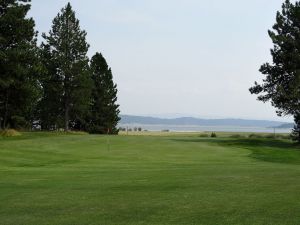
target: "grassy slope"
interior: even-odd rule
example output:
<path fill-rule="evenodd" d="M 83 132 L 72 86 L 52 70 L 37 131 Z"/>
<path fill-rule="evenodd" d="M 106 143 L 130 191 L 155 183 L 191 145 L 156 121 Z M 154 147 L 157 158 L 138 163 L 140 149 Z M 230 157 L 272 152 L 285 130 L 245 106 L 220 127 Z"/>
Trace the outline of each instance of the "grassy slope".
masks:
<path fill-rule="evenodd" d="M 60 135 L 37 133 L 9 139 L 0 139 L 0 225 L 7 225 L 72 225 L 99 224 L 104 225 L 141 224 L 154 225 L 198 224 L 209 225 L 262 224 L 295 225 L 300 223 L 300 151 L 286 141 L 259 140 L 220 138 L 216 139 L 179 136 L 164 137 L 146 136 L 127 136 L 110 137 L 111 149 L 107 150 L 107 137 L 88 135 Z"/>

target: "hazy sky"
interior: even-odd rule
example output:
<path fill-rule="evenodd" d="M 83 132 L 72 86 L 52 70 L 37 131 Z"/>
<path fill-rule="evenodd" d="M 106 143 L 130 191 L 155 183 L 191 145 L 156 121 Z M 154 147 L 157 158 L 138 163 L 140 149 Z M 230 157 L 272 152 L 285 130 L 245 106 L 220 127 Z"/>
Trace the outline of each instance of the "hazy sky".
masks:
<path fill-rule="evenodd" d="M 87 40 L 91 45 L 89 56 L 93 55 L 96 51 L 102 52 L 112 69 L 119 92 L 118 96 L 122 114 L 171 116 L 178 115 L 189 115 L 207 118 L 240 118 L 290 120 L 292 118 L 278 118 L 270 104 L 266 104 L 256 101 L 256 96 L 251 95 L 248 90 L 255 80 L 260 81 L 263 77 L 258 71 L 261 64 L 270 60 L 269 49 L 273 46 L 266 32 L 274 24 L 276 11 L 280 9 L 283 0 L 226 0 L 119 0 L 70 0 L 83 29 L 88 32 Z M 52 21 L 58 12 L 69 1 L 61 0 L 42 1 L 38 0 L 32 0 L 32 9 L 30 15 L 34 17 L 37 29 L 40 33 L 49 31 Z"/>

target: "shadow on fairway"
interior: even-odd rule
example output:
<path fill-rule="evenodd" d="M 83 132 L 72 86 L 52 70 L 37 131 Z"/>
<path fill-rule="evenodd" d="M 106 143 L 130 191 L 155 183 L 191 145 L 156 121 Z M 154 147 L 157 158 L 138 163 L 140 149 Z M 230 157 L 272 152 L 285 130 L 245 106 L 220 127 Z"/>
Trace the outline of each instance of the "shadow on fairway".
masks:
<path fill-rule="evenodd" d="M 238 139 L 226 138 L 197 138 L 199 139 L 191 138 L 184 138 L 180 139 L 172 139 L 173 141 L 186 142 L 193 142 L 212 143 L 222 145 L 230 146 L 249 147 L 264 147 L 277 148 L 281 148 L 293 150 L 300 150 L 300 146 L 290 141 L 277 139 L 273 139 L 261 138 L 257 139 L 245 138 Z"/>
<path fill-rule="evenodd" d="M 260 138 L 256 139 L 246 138 L 241 139 L 223 138 L 185 138 L 179 139 L 172 139 L 172 141 L 184 142 L 189 143 L 209 143 L 213 145 L 221 146 L 231 148 L 229 147 L 239 148 L 243 148 L 251 151 L 251 154 L 249 154 L 249 157 L 264 161 L 280 163 L 296 164 L 300 164 L 300 146 L 287 140 L 274 139 Z"/>

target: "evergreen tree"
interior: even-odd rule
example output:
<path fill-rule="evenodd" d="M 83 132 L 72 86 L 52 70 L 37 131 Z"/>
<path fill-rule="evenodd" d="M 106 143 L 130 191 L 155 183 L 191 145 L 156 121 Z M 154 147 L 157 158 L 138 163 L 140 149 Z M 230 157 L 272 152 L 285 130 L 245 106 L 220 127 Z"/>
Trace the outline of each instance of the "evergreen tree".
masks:
<path fill-rule="evenodd" d="M 300 144 L 300 114 L 298 114 L 294 116 L 295 125 L 293 130 L 291 136 L 293 140 L 299 142 Z"/>
<path fill-rule="evenodd" d="M 60 13 L 54 18 L 52 28 L 48 35 L 43 34 L 43 38 L 47 41 L 43 45 L 43 53 L 46 57 L 44 61 L 50 58 L 50 63 L 46 63 L 45 68 L 49 69 L 43 82 L 44 94 L 42 104 L 53 112 L 53 117 L 55 121 L 48 121 L 47 126 L 52 123 L 52 126 L 59 126 L 59 121 L 62 114 L 63 118 L 64 127 L 67 132 L 70 128 L 77 129 L 81 129 L 83 128 L 86 115 L 89 108 L 89 103 L 91 87 L 91 81 L 89 72 L 87 52 L 89 47 L 86 41 L 86 32 L 80 28 L 79 21 L 75 16 L 75 14 L 69 2 L 66 7 L 62 9 Z M 47 120 L 48 119 L 44 118 L 44 125 Z M 55 95 L 56 101 L 52 100 Z M 56 93 L 53 97 L 51 93 Z"/>
<path fill-rule="evenodd" d="M 56 130 L 57 128 L 64 127 L 64 123 L 63 122 L 64 118 L 63 111 L 63 102 L 61 96 L 63 92 L 63 79 L 57 71 L 59 67 L 59 65 L 52 57 L 50 46 L 43 43 L 40 49 L 41 62 L 43 66 L 43 69 L 40 77 L 40 81 L 43 88 L 42 91 L 42 98 L 38 106 L 38 114 L 40 119 L 40 123 L 42 130 Z"/>
<path fill-rule="evenodd" d="M 291 115 L 295 117 L 296 125 L 300 123 L 298 115 L 300 114 L 300 4 L 298 1 L 293 4 L 288 0 L 286 0 L 282 7 L 282 11 L 277 13 L 276 21 L 272 31 L 269 31 L 269 35 L 274 44 L 274 48 L 270 51 L 273 59 L 273 63 L 267 63 L 261 66 L 260 72 L 266 76 L 262 84 L 255 83 L 254 87 L 250 88 L 250 92 L 253 94 L 259 94 L 258 99 L 259 100 L 264 102 L 271 101 L 272 105 L 277 108 L 277 113 L 279 116 L 286 115 Z M 300 130 L 295 129 L 294 132 L 299 132 Z"/>
<path fill-rule="evenodd" d="M 25 127 L 29 127 L 34 120 L 33 116 L 39 94 L 39 90 L 40 88 L 37 77 L 38 66 L 36 40 L 36 33 L 34 29 L 35 24 L 32 18 L 26 18 L 27 14 L 30 9 L 30 0 L 7 0 L 3 1 L 0 1 L 0 128 L 5 128 L 9 127 L 14 128 Z"/>
<path fill-rule="evenodd" d="M 113 78 L 111 68 L 109 68 L 105 59 L 100 53 L 96 53 L 92 58 L 90 67 L 91 67 L 92 78 L 94 83 L 93 91 L 92 92 L 91 105 L 89 127 L 90 132 L 94 133 L 109 134 L 117 134 L 118 132 L 117 125 L 120 119 L 119 116 L 119 105 L 115 102 L 117 102 L 117 85 L 113 83 Z"/>

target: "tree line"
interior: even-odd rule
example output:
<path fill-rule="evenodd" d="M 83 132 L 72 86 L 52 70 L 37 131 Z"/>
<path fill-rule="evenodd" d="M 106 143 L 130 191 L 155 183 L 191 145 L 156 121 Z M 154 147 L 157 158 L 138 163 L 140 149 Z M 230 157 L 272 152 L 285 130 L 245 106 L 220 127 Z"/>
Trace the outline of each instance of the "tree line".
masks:
<path fill-rule="evenodd" d="M 80 22 L 77 18 L 70 2 L 60 11 L 54 19 L 49 33 L 42 33 L 42 43 L 38 46 L 37 41 L 38 35 L 33 18 L 28 18 L 27 15 L 31 7 L 30 0 L 2 0 L 0 4 L 0 129 L 12 128 L 19 129 L 26 129 L 39 128 L 43 130 L 55 130 L 59 129 L 70 130 L 83 130 L 92 133 L 103 133 L 116 134 L 118 131 L 116 127 L 119 120 L 119 106 L 117 102 L 117 86 L 113 80 L 112 71 L 102 54 L 97 52 L 90 60 L 87 55 L 90 46 L 86 40 L 87 33 L 80 26 Z"/>
<path fill-rule="evenodd" d="M 12 128 L 23 129 L 40 128 L 44 130 L 83 130 L 93 133 L 109 133 L 114 134 L 118 132 L 116 127 L 119 120 L 119 106 L 117 102 L 117 87 L 113 80 L 112 72 L 105 59 L 101 53 L 96 53 L 90 60 L 87 55 L 89 45 L 86 40 L 87 33 L 81 29 L 79 21 L 69 2 L 54 19 L 50 32 L 42 34 L 43 41 L 39 46 L 37 42 L 38 33 L 36 32 L 34 19 L 26 17 L 31 6 L 29 0 L 1 0 L 0 5 L 0 129 Z M 300 142 L 300 5 L 299 0 L 293 4 L 289 0 L 285 0 L 281 11 L 277 12 L 276 21 L 269 35 L 275 45 L 271 51 L 273 62 L 263 64 L 259 70 L 266 77 L 261 84 L 255 82 L 254 86 L 250 88 L 250 93 L 259 95 L 258 100 L 265 102 L 270 101 L 277 110 L 278 116 L 293 115 L 295 123 L 292 135 L 293 139 Z"/>

